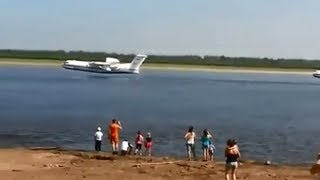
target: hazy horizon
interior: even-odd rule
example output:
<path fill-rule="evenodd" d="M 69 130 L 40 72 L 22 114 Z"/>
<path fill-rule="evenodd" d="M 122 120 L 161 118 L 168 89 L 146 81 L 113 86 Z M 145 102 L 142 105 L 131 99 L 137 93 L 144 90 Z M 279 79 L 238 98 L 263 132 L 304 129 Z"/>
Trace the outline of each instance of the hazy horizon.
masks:
<path fill-rule="evenodd" d="M 2 26 L 0 33 L 0 49 L 51 50 L 76 50 L 125 54 L 135 54 L 140 53 L 156 55 L 181 55 L 245 57 L 300 59 L 320 59 L 320 54 L 318 50 L 320 46 L 320 26 L 319 22 L 320 14 L 320 1 L 314 0 L 305 1 L 295 0 L 271 0 L 267 1 L 257 0 L 230 1 L 208 0 L 201 1 L 189 0 L 162 1 L 148 0 L 133 1 L 127 0 L 120 1 L 98 0 L 94 1 L 76 0 L 64 1 L 60 0 L 50 1 L 31 0 L 27 1 L 9 0 L 4 0 L 0 8 L 0 21 Z"/>

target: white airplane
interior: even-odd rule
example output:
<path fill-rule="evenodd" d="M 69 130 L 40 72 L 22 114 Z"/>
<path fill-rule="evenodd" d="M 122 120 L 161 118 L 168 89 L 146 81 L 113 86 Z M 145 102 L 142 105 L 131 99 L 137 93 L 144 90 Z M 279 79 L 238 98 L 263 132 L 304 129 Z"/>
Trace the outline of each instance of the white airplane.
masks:
<path fill-rule="evenodd" d="M 320 78 L 320 70 L 316 70 L 315 73 L 314 71 L 312 75 L 317 78 Z"/>
<path fill-rule="evenodd" d="M 140 67 L 144 61 L 147 57 L 147 55 L 143 55 L 139 54 L 134 57 L 134 58 L 131 63 L 121 63 L 118 59 L 110 57 L 107 57 L 105 62 L 91 61 L 68 60 L 65 61 L 62 66 L 63 68 L 71 70 L 82 71 L 97 73 L 108 73 L 113 74 L 117 73 L 130 74 L 139 74 L 140 72 Z"/>

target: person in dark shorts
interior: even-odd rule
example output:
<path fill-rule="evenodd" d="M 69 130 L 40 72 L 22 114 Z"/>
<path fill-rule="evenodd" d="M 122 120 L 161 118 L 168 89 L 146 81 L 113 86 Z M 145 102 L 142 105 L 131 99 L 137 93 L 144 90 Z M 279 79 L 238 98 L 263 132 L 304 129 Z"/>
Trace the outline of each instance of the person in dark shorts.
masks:
<path fill-rule="evenodd" d="M 184 138 L 186 142 L 186 146 L 187 150 L 188 160 L 191 160 L 192 155 L 193 157 L 193 159 L 196 160 L 195 145 L 195 141 L 196 135 L 194 131 L 193 130 L 193 126 L 190 126 L 187 133 L 185 134 Z"/>
<path fill-rule="evenodd" d="M 225 149 L 226 164 L 225 169 L 225 180 L 230 180 L 229 173 L 231 170 L 232 180 L 236 180 L 236 171 L 238 167 L 238 160 L 240 157 L 241 156 L 240 153 L 236 140 L 232 139 L 229 139 L 227 142 L 227 146 Z"/>
<path fill-rule="evenodd" d="M 101 128 L 99 127 L 98 127 L 96 132 L 95 133 L 94 137 L 95 139 L 95 150 L 99 152 L 100 150 L 101 152 L 101 148 L 103 133 L 101 132 Z"/>
<path fill-rule="evenodd" d="M 135 139 L 136 148 L 135 149 L 135 155 L 142 155 L 142 146 L 144 141 L 144 137 L 142 135 L 140 131 L 138 131 Z"/>

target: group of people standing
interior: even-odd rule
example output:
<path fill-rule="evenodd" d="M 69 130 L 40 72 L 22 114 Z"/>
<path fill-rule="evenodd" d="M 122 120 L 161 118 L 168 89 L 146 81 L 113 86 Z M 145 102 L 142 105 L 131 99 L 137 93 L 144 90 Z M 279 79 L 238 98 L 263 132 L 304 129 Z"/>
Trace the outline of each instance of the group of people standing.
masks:
<path fill-rule="evenodd" d="M 240 157 L 240 152 L 239 148 L 235 139 L 228 139 L 226 145 L 225 151 L 224 153 L 226 158 L 225 173 L 225 178 L 226 180 L 230 180 L 230 178 L 229 174 L 231 173 L 231 179 L 236 180 L 236 171 L 238 167 L 238 161 Z M 203 156 L 203 161 L 213 160 L 213 155 L 216 149 L 212 141 L 213 136 L 212 135 L 207 129 L 204 129 L 202 135 L 200 139 L 202 148 Z M 190 126 L 187 132 L 184 137 L 186 142 L 186 146 L 188 158 L 188 160 L 195 159 L 196 159 L 195 145 L 196 135 L 192 126 Z"/>
<path fill-rule="evenodd" d="M 203 159 L 204 161 L 213 160 L 213 154 L 216 148 L 212 142 L 212 136 L 208 130 L 206 129 L 203 130 L 203 134 L 201 137 L 201 142 L 203 153 Z M 184 137 L 186 141 L 186 146 L 188 158 L 188 160 L 191 160 L 193 157 L 194 161 L 196 158 L 195 147 L 195 143 L 196 135 L 192 126 L 190 126 L 187 133 L 186 133 Z"/>
<path fill-rule="evenodd" d="M 122 126 L 119 120 L 113 119 L 111 123 L 108 127 L 108 140 L 109 140 L 112 147 L 112 153 L 114 154 L 118 154 L 119 150 L 119 131 L 122 130 Z M 135 149 L 134 154 L 137 155 L 142 155 L 142 149 L 143 145 L 144 145 L 146 152 L 150 157 L 151 155 L 152 143 L 152 139 L 151 134 L 152 133 L 148 132 L 145 139 L 141 132 L 142 131 L 138 131 L 136 136 L 135 139 Z M 101 151 L 101 147 L 102 143 L 103 135 L 101 128 L 102 127 L 98 127 L 97 130 L 94 135 L 95 139 L 95 150 L 97 151 Z M 121 144 L 121 155 L 124 155 L 131 154 L 133 147 L 133 145 L 126 139 L 124 139 Z"/>
<path fill-rule="evenodd" d="M 230 180 L 229 175 L 231 171 L 231 176 L 233 180 L 236 180 L 236 171 L 238 167 L 238 161 L 240 157 L 240 153 L 239 148 L 235 139 L 229 139 L 226 144 L 225 152 L 224 153 L 226 158 L 225 175 L 225 180 Z M 209 161 L 213 160 L 213 156 L 216 149 L 213 143 L 213 135 L 206 129 L 204 129 L 201 138 L 200 138 L 203 156 L 203 161 Z M 142 155 L 143 151 L 142 149 L 144 144 L 145 149 L 145 153 L 151 156 L 151 150 L 153 145 L 152 142 L 151 132 L 148 132 L 145 138 L 141 132 L 142 131 L 138 131 L 135 137 L 135 148 L 134 155 Z M 108 127 L 108 138 L 112 147 L 112 154 L 118 154 L 119 150 L 119 131 L 123 129 L 119 120 L 113 119 L 111 123 Z M 195 142 L 196 144 L 196 132 L 195 134 L 194 129 L 191 125 L 184 137 L 186 145 L 188 160 L 196 159 Z M 100 127 L 98 127 L 94 135 L 95 139 L 95 151 L 101 151 L 101 147 L 103 134 Z M 124 139 L 121 144 L 121 155 L 131 154 L 133 146 L 127 139 Z"/>

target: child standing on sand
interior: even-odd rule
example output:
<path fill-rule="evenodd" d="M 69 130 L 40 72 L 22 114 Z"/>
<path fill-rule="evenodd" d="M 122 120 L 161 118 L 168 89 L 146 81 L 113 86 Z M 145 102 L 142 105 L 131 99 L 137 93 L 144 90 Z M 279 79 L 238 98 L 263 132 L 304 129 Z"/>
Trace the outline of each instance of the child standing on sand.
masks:
<path fill-rule="evenodd" d="M 211 143 L 211 140 L 210 140 L 212 136 L 211 135 L 207 129 L 204 129 L 203 134 L 201 138 L 203 153 L 203 161 L 208 161 L 209 159 L 209 147 Z"/>
<path fill-rule="evenodd" d="M 129 148 L 129 143 L 127 139 L 126 138 L 123 142 L 122 140 L 121 147 L 121 155 L 124 156 L 128 154 Z"/>
<path fill-rule="evenodd" d="M 102 128 L 98 127 L 96 132 L 95 133 L 94 138 L 95 136 L 95 150 L 97 151 L 101 151 L 101 147 L 103 134 L 101 131 L 101 129 Z"/>
<path fill-rule="evenodd" d="M 152 139 L 151 134 L 152 133 L 148 132 L 146 138 L 145 146 L 146 150 L 146 153 L 148 153 L 148 156 L 151 156 L 152 143 Z"/>
<path fill-rule="evenodd" d="M 216 149 L 213 143 L 211 142 L 210 141 L 209 150 L 209 160 L 212 161 L 213 160 L 213 156 Z"/>
<path fill-rule="evenodd" d="M 142 155 L 142 146 L 144 141 L 144 137 L 142 135 L 140 131 L 138 131 L 136 136 L 135 143 L 136 144 L 135 155 L 140 154 L 138 155 Z"/>

